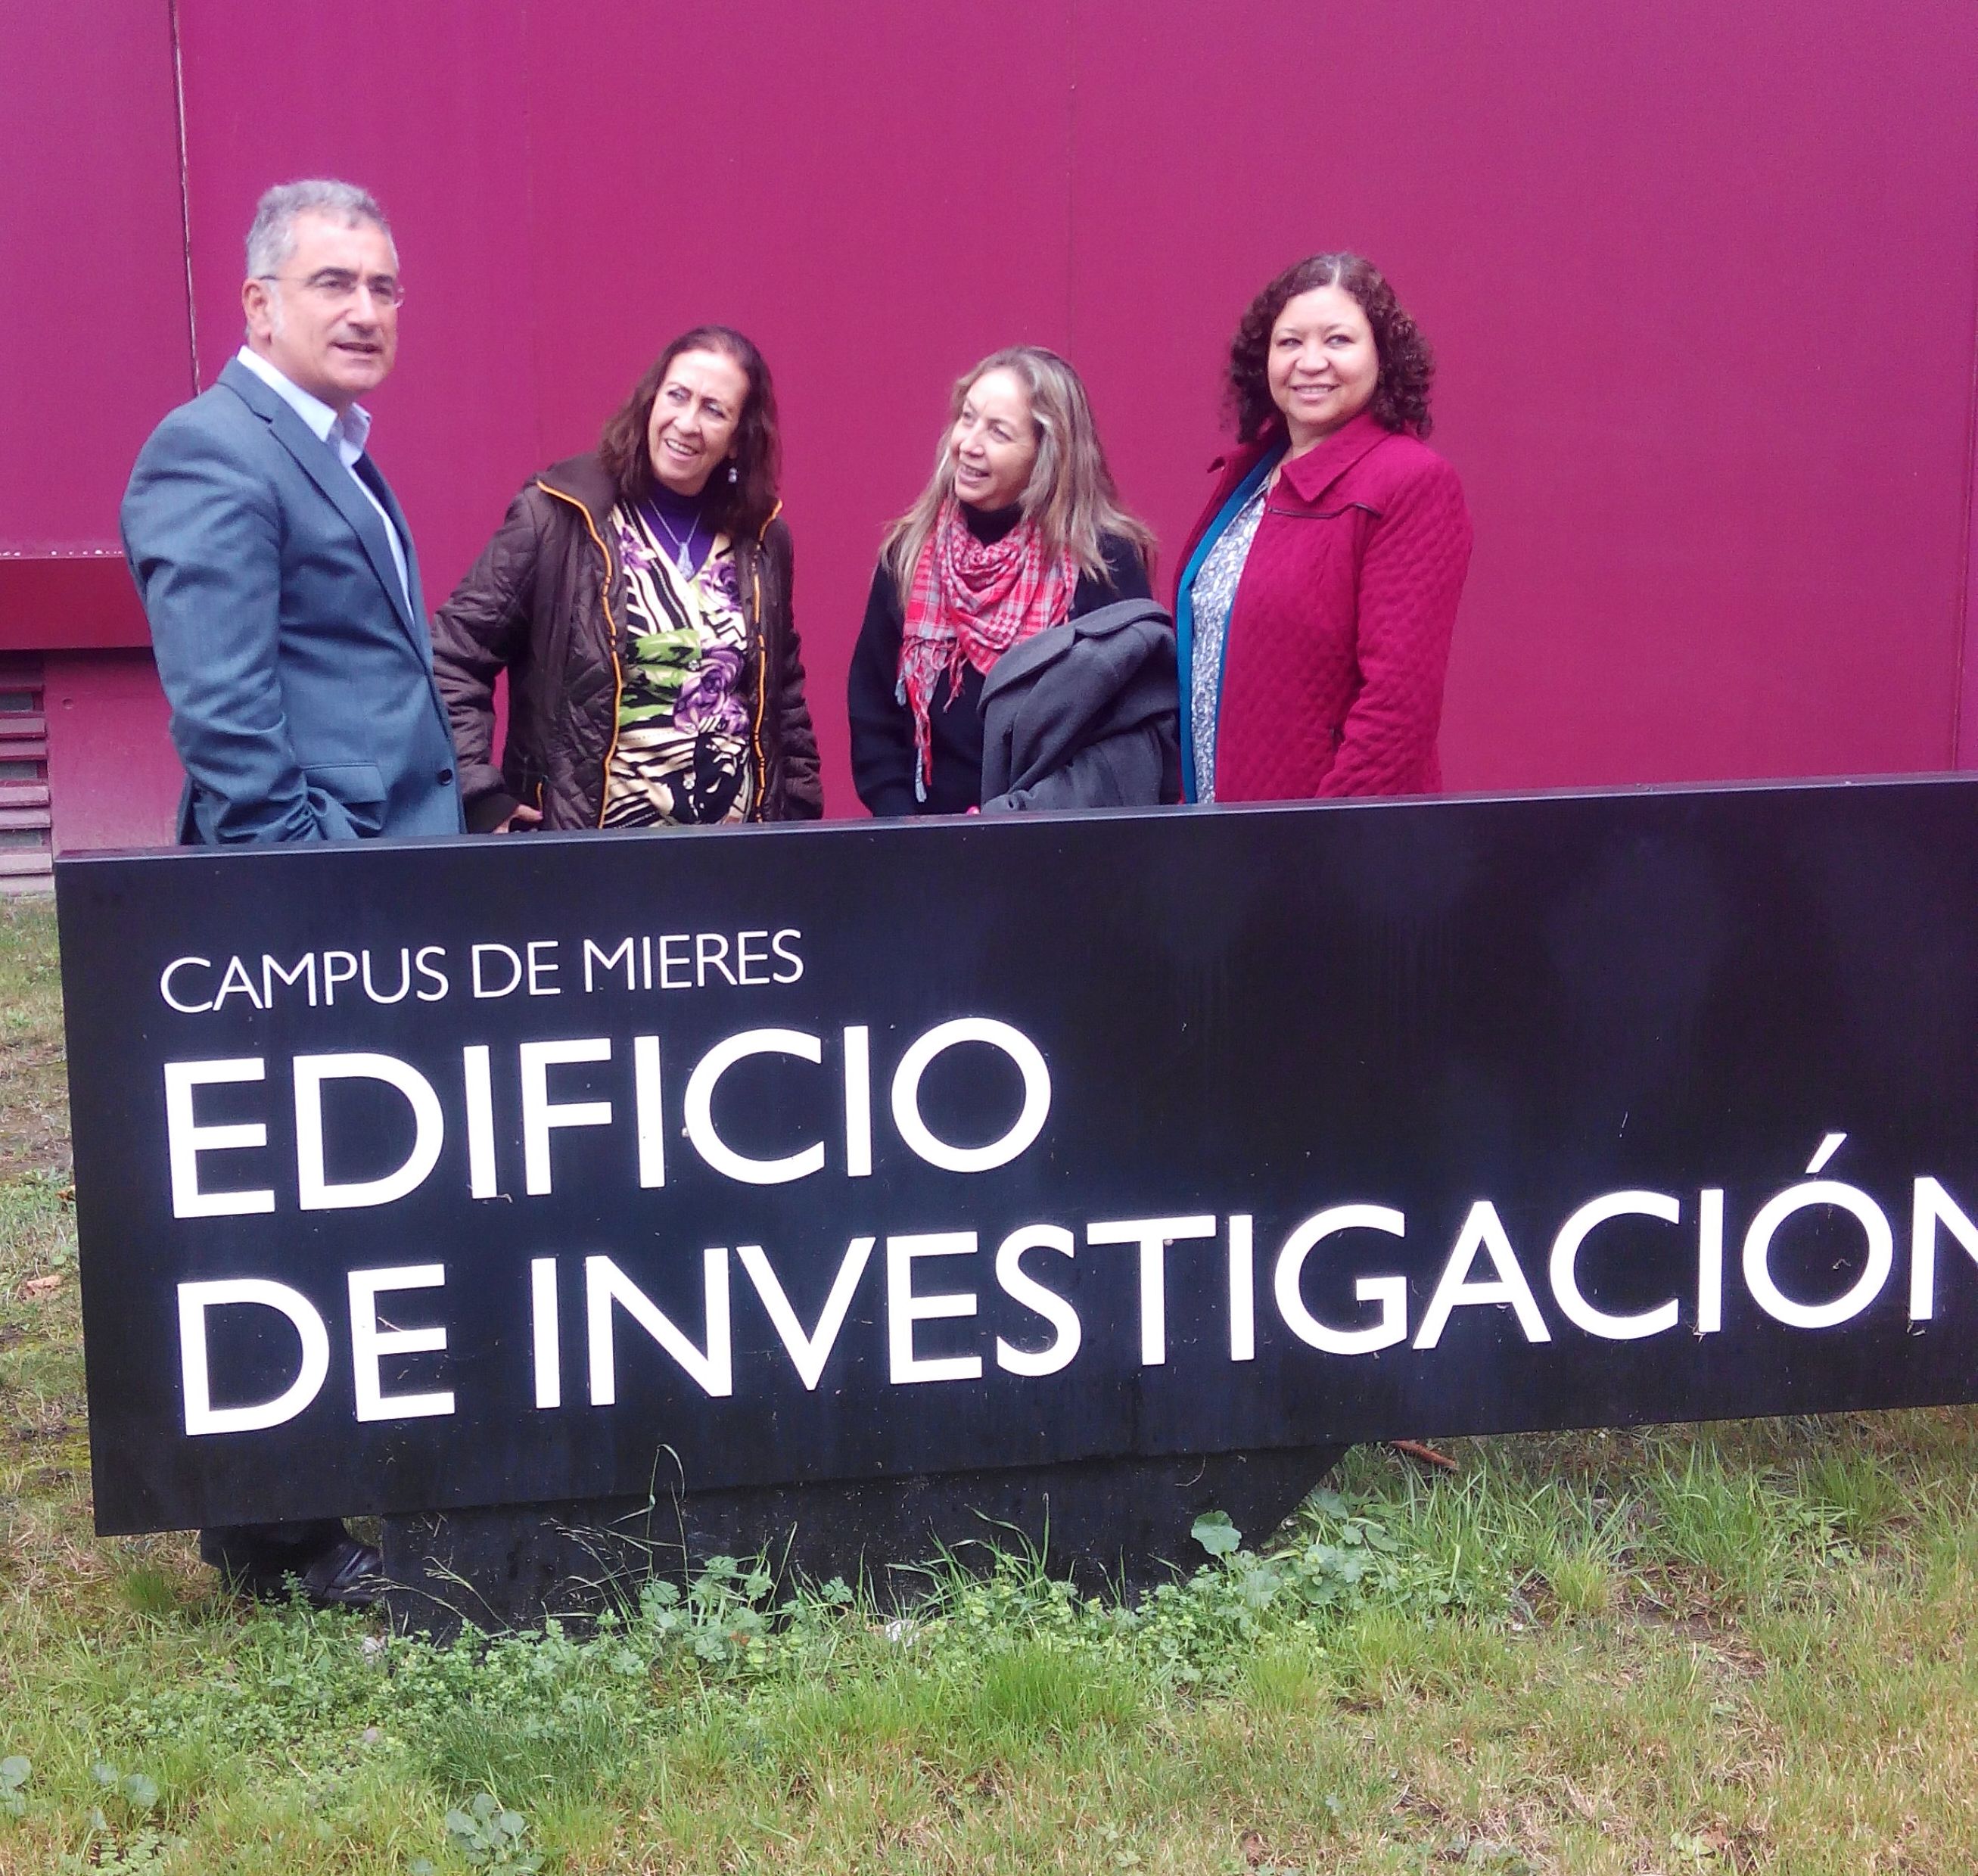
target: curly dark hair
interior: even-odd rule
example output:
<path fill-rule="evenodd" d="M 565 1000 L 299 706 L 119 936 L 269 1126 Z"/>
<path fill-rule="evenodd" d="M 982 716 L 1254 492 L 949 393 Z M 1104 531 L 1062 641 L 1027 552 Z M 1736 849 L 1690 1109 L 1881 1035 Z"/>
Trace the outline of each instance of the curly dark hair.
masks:
<path fill-rule="evenodd" d="M 1261 291 L 1242 316 L 1231 346 L 1226 401 L 1241 443 L 1255 443 L 1281 419 L 1268 385 L 1266 364 L 1272 331 L 1287 303 L 1319 287 L 1337 286 L 1359 303 L 1371 328 L 1379 363 L 1379 376 L 1368 408 L 1374 417 L 1388 429 L 1426 438 L 1432 426 L 1428 399 L 1435 367 L 1430 346 L 1377 267 L 1361 256 L 1344 252 L 1315 255 L 1286 269 Z"/>
<path fill-rule="evenodd" d="M 729 357 L 743 369 L 749 386 L 735 434 L 734 483 L 719 466 L 707 485 L 707 524 L 734 535 L 756 536 L 776 508 L 781 462 L 778 413 L 771 374 L 759 351 L 746 336 L 726 326 L 706 325 L 692 329 L 673 341 L 637 384 L 624 405 L 606 423 L 598 454 L 627 501 L 637 501 L 652 494 L 656 479 L 649 454 L 648 432 L 652 409 L 673 360 L 690 351 L 711 351 Z"/>

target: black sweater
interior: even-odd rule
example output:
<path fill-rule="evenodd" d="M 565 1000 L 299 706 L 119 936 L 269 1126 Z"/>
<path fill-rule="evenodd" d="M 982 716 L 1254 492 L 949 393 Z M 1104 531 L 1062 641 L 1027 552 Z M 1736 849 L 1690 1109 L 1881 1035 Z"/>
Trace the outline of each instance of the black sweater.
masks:
<path fill-rule="evenodd" d="M 979 705 L 984 677 L 965 663 L 952 699 L 944 677 L 931 701 L 931 762 L 927 799 L 917 801 L 914 790 L 914 739 L 911 712 L 897 695 L 904 617 L 902 602 L 892 574 L 882 560 L 875 573 L 847 680 L 852 764 L 856 792 L 874 817 L 961 813 L 980 805 L 984 736 Z M 1070 614 L 1078 617 L 1121 599 L 1152 597 L 1139 548 L 1124 537 L 1108 534 L 1100 539 L 1106 577 L 1080 574 Z M 972 534 L 987 544 L 1001 539 L 1017 524 L 1021 511 L 1015 506 L 985 516 L 964 505 L 961 512 Z"/>

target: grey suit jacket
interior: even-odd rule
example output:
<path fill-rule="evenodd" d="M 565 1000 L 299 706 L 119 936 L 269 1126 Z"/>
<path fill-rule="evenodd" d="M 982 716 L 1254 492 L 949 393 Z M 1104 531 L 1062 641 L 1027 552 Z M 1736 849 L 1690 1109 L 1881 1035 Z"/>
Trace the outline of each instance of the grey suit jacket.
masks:
<path fill-rule="evenodd" d="M 412 541 L 395 499 L 367 457 L 357 465 L 400 531 L 412 595 L 408 607 L 379 518 L 335 453 L 271 388 L 233 360 L 213 389 L 167 415 L 141 452 L 121 509 L 126 553 L 148 617 L 175 743 L 188 777 L 180 838 L 202 844 L 458 833 L 463 827 L 448 716 L 433 680 L 430 644 Z"/>

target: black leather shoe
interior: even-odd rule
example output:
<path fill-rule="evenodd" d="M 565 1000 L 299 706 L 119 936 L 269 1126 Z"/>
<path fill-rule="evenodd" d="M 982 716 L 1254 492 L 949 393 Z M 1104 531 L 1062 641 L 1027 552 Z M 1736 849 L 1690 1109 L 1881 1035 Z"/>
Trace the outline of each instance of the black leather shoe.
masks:
<path fill-rule="evenodd" d="M 284 1602 L 290 1595 L 292 1584 L 298 1584 L 305 1599 L 316 1609 L 370 1607 L 382 1592 L 382 1555 L 376 1547 L 346 1536 L 333 1541 L 306 1561 L 280 1567 L 263 1562 L 250 1567 L 222 1570 L 230 1587 L 257 1600 Z"/>

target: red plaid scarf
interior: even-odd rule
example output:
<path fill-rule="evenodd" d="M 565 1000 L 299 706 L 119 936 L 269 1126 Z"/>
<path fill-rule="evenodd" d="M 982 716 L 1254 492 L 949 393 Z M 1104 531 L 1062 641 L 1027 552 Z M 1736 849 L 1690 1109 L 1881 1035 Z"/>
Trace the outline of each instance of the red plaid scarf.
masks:
<path fill-rule="evenodd" d="M 964 663 L 985 676 L 1004 652 L 1068 618 L 1077 574 L 1069 551 L 1048 556 L 1034 524 L 1023 521 L 998 541 L 984 544 L 969 531 L 952 495 L 945 499 L 915 566 L 905 607 L 897 697 L 911 710 L 915 721 L 916 799 L 925 800 L 931 764 L 931 706 L 942 675 L 948 678 L 948 701 L 957 694 Z"/>

